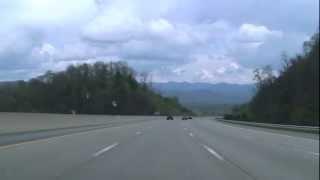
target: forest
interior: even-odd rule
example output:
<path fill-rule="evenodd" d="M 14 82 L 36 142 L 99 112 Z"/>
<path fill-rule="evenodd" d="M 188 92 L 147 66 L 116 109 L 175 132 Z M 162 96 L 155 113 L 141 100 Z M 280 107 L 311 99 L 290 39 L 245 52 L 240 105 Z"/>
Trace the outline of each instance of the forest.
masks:
<path fill-rule="evenodd" d="M 177 114 L 191 114 L 192 112 L 180 105 L 176 98 L 163 97 L 159 94 L 152 91 L 148 84 L 146 75 L 142 76 L 133 71 L 125 62 L 111 62 L 109 63 L 97 62 L 93 64 L 70 65 L 65 71 L 57 72 L 53 72 L 49 71 L 42 75 L 26 81 L 0 82 L 0 112 L 29 112 L 52 113 L 68 113 L 91 114 L 107 114 L 130 115 Z"/>
<path fill-rule="evenodd" d="M 303 44 L 303 53 L 299 54 L 294 57 L 290 58 L 284 53 L 281 58 L 283 66 L 278 75 L 275 75 L 270 65 L 254 71 L 256 83 L 256 93 L 249 103 L 235 107 L 232 114 L 226 114 L 224 118 L 228 119 L 241 120 L 267 123 L 288 124 L 298 125 L 319 126 L 319 33 L 316 33 L 311 39 Z"/>

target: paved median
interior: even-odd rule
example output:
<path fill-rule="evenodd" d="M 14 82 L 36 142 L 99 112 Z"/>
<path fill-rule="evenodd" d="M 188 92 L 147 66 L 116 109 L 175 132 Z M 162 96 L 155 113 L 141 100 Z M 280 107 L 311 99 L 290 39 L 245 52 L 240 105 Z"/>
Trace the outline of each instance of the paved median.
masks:
<path fill-rule="evenodd" d="M 105 128 L 119 126 L 153 120 L 159 119 L 157 118 L 152 118 L 145 116 L 121 116 L 99 115 L 75 115 L 53 114 L 25 113 L 0 113 L 0 121 L 1 125 L 0 130 L 0 146 L 10 145 L 23 142 L 30 141 L 58 136 L 75 133 Z"/>

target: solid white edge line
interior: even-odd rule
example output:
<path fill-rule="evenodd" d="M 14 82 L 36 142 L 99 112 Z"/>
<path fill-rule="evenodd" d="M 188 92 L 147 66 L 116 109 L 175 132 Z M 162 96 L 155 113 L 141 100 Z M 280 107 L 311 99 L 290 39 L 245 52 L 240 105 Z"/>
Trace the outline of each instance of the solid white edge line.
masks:
<path fill-rule="evenodd" d="M 217 158 L 222 161 L 224 161 L 224 158 L 211 148 L 205 145 L 202 146 L 206 149 L 206 150 Z"/>
<path fill-rule="evenodd" d="M 290 138 L 294 138 L 301 139 L 309 141 L 317 141 L 317 139 L 305 138 L 306 137 L 293 136 L 279 133 L 266 131 L 262 130 L 252 129 L 241 127 L 229 125 L 224 124 L 220 122 L 223 126 L 225 126 L 233 128 L 237 128 L 242 129 L 248 132 L 258 133 L 265 134 L 273 135 L 277 135 L 281 137 Z"/>
<path fill-rule="evenodd" d="M 96 157 L 106 152 L 107 151 L 111 150 L 113 148 L 119 144 L 117 143 L 113 143 L 113 144 L 106 147 L 102 149 L 94 154 L 92 155 L 95 157 Z"/>
<path fill-rule="evenodd" d="M 319 153 L 311 152 L 307 152 L 310 154 L 314 155 L 315 156 L 319 156 Z"/>
<path fill-rule="evenodd" d="M 260 131 L 252 129 L 242 128 L 244 127 L 239 127 L 228 125 L 223 124 L 221 125 L 233 128 L 239 128 L 251 133 L 251 132 L 255 133 L 259 133 L 259 132 L 263 134 L 278 135 L 278 136 L 291 139 L 291 138 L 295 138 L 311 141 L 317 141 L 317 140 L 301 137 L 296 136 L 292 136 L 283 134 L 270 132 L 264 131 Z M 319 156 L 319 153 L 313 152 L 307 152 L 300 149 L 302 147 L 297 147 L 296 150 L 302 152 L 310 154 L 314 156 Z M 242 136 L 245 137 L 247 136 Z"/>

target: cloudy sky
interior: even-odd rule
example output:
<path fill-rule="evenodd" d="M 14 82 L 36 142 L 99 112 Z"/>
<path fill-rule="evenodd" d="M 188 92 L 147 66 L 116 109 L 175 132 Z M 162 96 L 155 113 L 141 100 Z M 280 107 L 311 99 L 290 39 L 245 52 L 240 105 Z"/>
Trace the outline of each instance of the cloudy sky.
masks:
<path fill-rule="evenodd" d="M 252 83 L 252 69 L 269 64 L 276 69 L 280 67 L 280 54 L 285 51 L 289 55 L 293 55 L 301 51 L 302 42 L 308 39 L 319 27 L 319 0 L 243 0 L 239 1 L 233 0 L 163 0 L 159 1 L 143 0 L 0 0 L 0 81 L 27 79 L 34 77 L 48 70 L 60 71 L 70 64 L 87 63 L 98 61 L 125 61 L 137 71 L 149 73 L 156 82 L 178 81 L 220 83 L 218 82 L 237 83 Z"/>

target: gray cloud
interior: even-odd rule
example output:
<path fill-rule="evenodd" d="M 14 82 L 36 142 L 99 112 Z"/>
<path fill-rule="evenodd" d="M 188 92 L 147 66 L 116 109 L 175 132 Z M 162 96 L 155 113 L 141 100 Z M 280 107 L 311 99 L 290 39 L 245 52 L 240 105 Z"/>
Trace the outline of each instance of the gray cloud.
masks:
<path fill-rule="evenodd" d="M 234 6 L 235 1 L 228 0 L 224 1 L 210 0 L 165 0 L 157 4 L 152 1 L 144 0 L 131 1 L 127 0 L 72 0 L 64 1 L 58 4 L 55 0 L 13 0 L 0 3 L 0 18 L 4 19 L 0 29 L 0 80 L 25 79 L 35 76 L 49 69 L 54 70 L 61 70 L 68 65 L 83 62 L 91 63 L 97 60 L 109 61 L 125 60 L 137 70 L 151 73 L 155 81 L 174 81 L 247 83 L 252 81 L 252 69 L 263 65 L 270 64 L 276 68 L 280 66 L 279 58 L 282 51 L 287 51 L 290 56 L 301 50 L 301 44 L 318 28 L 318 1 L 310 0 L 286 0 L 274 2 L 270 1 L 244 0 Z"/>

